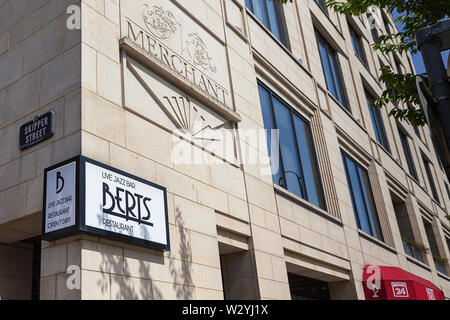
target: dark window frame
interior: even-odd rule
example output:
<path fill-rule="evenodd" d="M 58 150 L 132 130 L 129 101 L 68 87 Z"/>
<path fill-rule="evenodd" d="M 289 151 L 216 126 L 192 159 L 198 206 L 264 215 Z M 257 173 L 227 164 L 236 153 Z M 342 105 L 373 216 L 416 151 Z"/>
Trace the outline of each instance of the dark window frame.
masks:
<path fill-rule="evenodd" d="M 298 177 L 300 190 L 303 196 L 296 195 L 307 201 L 326 211 L 327 207 L 320 170 L 318 162 L 316 148 L 314 143 L 310 121 L 309 121 L 281 98 L 271 89 L 260 80 L 258 78 L 257 84 L 267 91 L 270 96 L 270 107 L 271 117 L 276 130 L 278 128 L 277 123 L 277 119 L 274 108 L 273 99 L 275 99 L 285 107 L 289 111 L 290 119 L 293 130 L 292 134 L 295 138 L 295 146 L 297 158 L 299 166 L 298 170 L 301 176 Z M 308 134 L 311 139 L 310 144 L 311 159 L 310 160 L 312 165 L 316 168 L 317 172 L 316 171 L 317 179 L 315 179 L 317 192 L 318 204 L 315 204 L 308 200 L 308 194 L 304 177 L 302 161 L 300 154 L 300 148 L 298 143 L 296 127 L 294 123 L 294 116 L 299 118 L 308 125 Z M 284 168 L 283 156 L 281 150 L 281 144 L 280 142 L 279 161 L 281 174 L 280 181 L 274 181 L 274 183 L 291 192 L 287 185 L 286 172 Z M 269 141 L 267 141 L 268 148 L 270 148 Z"/>

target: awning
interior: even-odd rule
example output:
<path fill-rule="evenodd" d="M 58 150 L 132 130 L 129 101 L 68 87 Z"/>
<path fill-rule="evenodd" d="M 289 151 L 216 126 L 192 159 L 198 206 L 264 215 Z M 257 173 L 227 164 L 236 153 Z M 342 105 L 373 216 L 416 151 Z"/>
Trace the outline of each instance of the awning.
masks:
<path fill-rule="evenodd" d="M 393 267 L 373 265 L 366 265 L 363 269 L 363 284 L 366 300 L 446 300 L 443 291 L 441 290 L 431 282 L 397 267 Z"/>

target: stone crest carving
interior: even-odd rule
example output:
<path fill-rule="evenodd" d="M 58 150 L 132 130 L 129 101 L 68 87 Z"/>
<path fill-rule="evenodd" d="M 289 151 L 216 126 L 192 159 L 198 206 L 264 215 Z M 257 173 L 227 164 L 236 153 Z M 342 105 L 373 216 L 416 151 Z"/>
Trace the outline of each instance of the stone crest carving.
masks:
<path fill-rule="evenodd" d="M 213 72 L 217 72 L 217 68 L 210 63 L 212 59 L 209 55 L 206 44 L 204 42 L 201 38 L 197 33 L 189 33 L 188 36 L 189 37 L 186 43 L 186 49 L 191 60 L 194 64 L 204 69 L 205 70 L 209 70 Z"/>
<path fill-rule="evenodd" d="M 174 15 L 169 10 L 165 10 L 161 7 L 155 6 L 150 7 L 150 6 L 144 3 L 142 13 L 144 22 L 151 33 L 158 38 L 164 40 L 170 39 L 174 35 L 178 29 L 179 25 Z"/>

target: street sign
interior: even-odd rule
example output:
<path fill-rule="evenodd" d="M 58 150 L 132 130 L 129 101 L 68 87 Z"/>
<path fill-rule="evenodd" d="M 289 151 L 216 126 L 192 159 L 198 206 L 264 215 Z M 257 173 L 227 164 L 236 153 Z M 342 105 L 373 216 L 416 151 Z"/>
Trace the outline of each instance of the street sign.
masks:
<path fill-rule="evenodd" d="M 52 137 L 54 133 L 54 111 L 50 111 L 40 116 L 36 116 L 33 120 L 26 123 L 20 127 L 19 142 L 19 149 L 24 150 L 33 146 L 43 141 Z"/>

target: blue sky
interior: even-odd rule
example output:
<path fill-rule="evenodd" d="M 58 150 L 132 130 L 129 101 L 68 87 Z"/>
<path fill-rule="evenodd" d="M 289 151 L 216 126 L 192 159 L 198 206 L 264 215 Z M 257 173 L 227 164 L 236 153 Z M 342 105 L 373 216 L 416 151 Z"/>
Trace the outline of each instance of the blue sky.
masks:
<path fill-rule="evenodd" d="M 416 73 L 424 73 L 426 72 L 424 66 L 422 58 L 420 52 L 418 54 L 414 55 L 412 55 L 413 62 L 416 70 Z M 447 66 L 448 56 L 449 54 L 449 50 L 446 51 L 441 53 L 444 60 L 444 65 Z M 397 28 L 402 31 L 402 25 L 398 23 L 396 23 Z M 394 18 L 398 17 L 399 16 L 397 12 L 395 10 L 393 13 Z"/>

